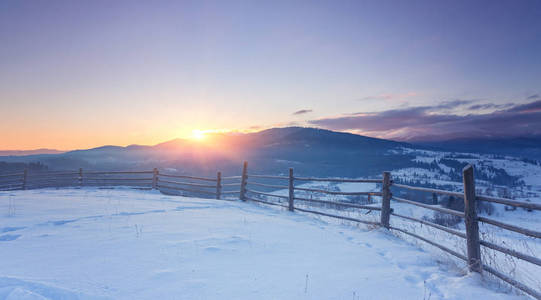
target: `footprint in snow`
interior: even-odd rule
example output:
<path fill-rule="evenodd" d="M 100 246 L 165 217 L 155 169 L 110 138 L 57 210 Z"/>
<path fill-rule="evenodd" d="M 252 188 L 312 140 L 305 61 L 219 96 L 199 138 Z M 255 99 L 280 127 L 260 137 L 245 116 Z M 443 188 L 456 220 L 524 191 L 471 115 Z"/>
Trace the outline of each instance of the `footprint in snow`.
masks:
<path fill-rule="evenodd" d="M 61 220 L 59 221 L 55 221 L 51 222 L 53 225 L 58 226 L 64 225 L 70 223 L 77 221 L 75 220 Z"/>
<path fill-rule="evenodd" d="M 0 241 L 12 241 L 17 239 L 22 235 L 17 234 L 11 235 L 13 234 L 8 234 L 0 236 Z"/>
<path fill-rule="evenodd" d="M 5 228 L 0 228 L 0 233 L 3 233 L 15 231 L 26 228 L 27 227 L 3 227 Z"/>
<path fill-rule="evenodd" d="M 405 278 L 404 279 L 409 282 L 413 284 L 417 284 L 419 281 L 420 280 L 411 275 L 407 275 L 403 277 Z"/>

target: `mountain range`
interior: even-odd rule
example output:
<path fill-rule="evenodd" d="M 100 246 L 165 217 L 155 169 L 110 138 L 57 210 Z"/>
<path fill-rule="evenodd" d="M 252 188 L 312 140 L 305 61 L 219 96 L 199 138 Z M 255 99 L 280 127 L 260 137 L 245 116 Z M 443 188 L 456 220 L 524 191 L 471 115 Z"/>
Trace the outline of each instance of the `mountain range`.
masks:
<path fill-rule="evenodd" d="M 219 170 L 225 175 L 239 174 L 243 161 L 249 161 L 250 172 L 279 173 L 286 173 L 289 167 L 293 167 L 296 173 L 321 176 L 363 177 L 378 174 L 386 170 L 420 167 L 420 162 L 415 160 L 416 155 L 406 149 L 421 151 L 492 153 L 517 156 L 526 155 L 530 158 L 537 159 L 541 157 L 541 140 L 518 140 L 505 143 L 492 140 L 481 143 L 471 140 L 412 144 L 314 128 L 294 127 L 268 129 L 253 133 L 216 133 L 208 134 L 204 141 L 177 139 L 151 146 L 133 145 L 124 147 L 116 146 L 104 146 L 92 149 L 68 151 L 59 153 L 53 151 L 45 153 L 20 156 L 0 156 L 0 160 L 9 163 L 18 163 L 40 162 L 48 166 L 49 170 L 71 170 L 80 168 L 98 170 L 113 170 L 124 169 L 128 170 L 160 168 L 174 172 L 207 175 L 214 174 Z"/>

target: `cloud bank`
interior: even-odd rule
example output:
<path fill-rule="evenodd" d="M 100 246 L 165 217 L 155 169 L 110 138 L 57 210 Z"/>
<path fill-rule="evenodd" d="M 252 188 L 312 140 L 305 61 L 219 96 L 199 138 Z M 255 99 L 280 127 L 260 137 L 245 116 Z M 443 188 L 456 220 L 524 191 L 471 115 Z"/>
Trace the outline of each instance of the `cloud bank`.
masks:
<path fill-rule="evenodd" d="M 437 105 L 414 107 L 376 112 L 358 113 L 342 116 L 318 119 L 307 121 L 312 125 L 332 130 L 351 131 L 370 136 L 408 141 L 432 141 L 465 138 L 520 137 L 541 135 L 541 99 L 525 104 L 472 104 L 473 100 L 457 100 L 445 102 Z M 469 114 L 459 114 L 446 111 L 469 105 L 466 110 Z M 491 108 L 492 112 L 480 112 Z"/>

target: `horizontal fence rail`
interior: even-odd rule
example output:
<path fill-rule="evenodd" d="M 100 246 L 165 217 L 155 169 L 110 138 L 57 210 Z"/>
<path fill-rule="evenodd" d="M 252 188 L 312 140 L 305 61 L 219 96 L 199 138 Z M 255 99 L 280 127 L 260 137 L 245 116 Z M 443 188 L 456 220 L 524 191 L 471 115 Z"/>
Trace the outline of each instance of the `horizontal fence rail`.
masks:
<path fill-rule="evenodd" d="M 196 180 L 209 181 L 216 181 L 218 180 L 213 178 L 199 177 L 183 175 L 178 175 L 164 174 L 160 173 L 159 176 L 175 178 L 192 179 Z"/>
<path fill-rule="evenodd" d="M 190 192 L 204 194 L 213 195 L 217 194 L 214 192 L 206 191 L 202 190 L 190 189 L 191 188 L 178 187 L 166 185 L 158 184 L 157 186 L 160 188 L 176 190 Z"/>
<path fill-rule="evenodd" d="M 288 189 L 288 186 L 282 185 L 265 184 L 256 182 L 249 182 L 250 185 L 252 185 L 264 187 L 280 189 Z"/>
<path fill-rule="evenodd" d="M 398 202 L 409 204 L 416 206 L 425 208 L 431 210 L 440 212 L 457 216 L 463 218 L 465 217 L 465 213 L 459 212 L 455 210 L 439 207 L 434 206 L 402 198 L 394 196 L 392 196 L 391 200 L 394 200 Z"/>
<path fill-rule="evenodd" d="M 394 227 L 391 226 L 390 229 L 398 231 L 418 239 L 423 241 L 444 251 L 452 255 L 465 261 L 467 261 L 467 258 L 463 255 L 445 246 L 439 244 L 421 236 L 406 230 L 400 228 Z"/>
<path fill-rule="evenodd" d="M 484 195 L 476 195 L 473 177 L 473 166 L 467 166 L 463 172 L 464 193 L 410 185 L 394 182 L 389 172 L 384 172 L 382 178 L 364 178 L 358 179 L 344 178 L 296 177 L 290 167 L 288 176 L 263 174 L 249 174 L 246 161 L 239 176 L 224 176 L 218 171 L 215 178 L 188 175 L 160 173 L 158 169 L 150 171 L 89 171 L 31 172 L 0 174 L 0 191 L 20 190 L 46 187 L 123 186 L 160 190 L 165 193 L 176 191 L 182 195 L 188 193 L 207 196 L 220 199 L 224 196 L 234 197 L 239 199 L 305 213 L 385 228 L 424 242 L 466 262 L 470 271 L 480 273 L 484 271 L 535 298 L 541 299 L 541 295 L 539 291 L 484 263 L 480 249 L 482 247 L 501 253 L 537 266 L 541 266 L 541 260 L 538 256 L 524 253 L 507 247 L 503 244 L 487 241 L 479 238 L 479 223 L 487 224 L 532 238 L 541 238 L 541 232 L 477 215 L 476 208 L 476 201 L 480 201 L 533 210 L 541 210 L 541 204 Z M 459 218 L 464 222 L 465 232 L 430 221 L 394 211 L 393 206 L 395 202 L 422 208 Z M 391 188 L 408 190 L 455 197 L 464 201 L 464 211 L 460 211 L 392 195 Z M 399 226 L 394 220 L 427 226 L 460 238 L 458 242 L 462 241 L 466 246 L 467 256 L 433 240 L 433 236 L 427 237 Z M 371 190 L 348 192 L 332 189 L 299 185 L 303 182 L 353 183 L 371 183 Z M 372 216 L 374 211 L 379 215 L 380 221 L 364 219 L 364 215 Z M 334 197 L 334 200 L 324 198 L 328 196 L 356 196 L 360 197 Z M 381 202 L 371 202 L 375 196 Z M 318 193 L 319 198 L 311 198 Z M 393 216 L 393 225 L 389 223 Z"/>
<path fill-rule="evenodd" d="M 263 192 L 249 189 L 246 189 L 246 191 L 252 193 L 260 195 L 268 196 L 273 197 L 285 199 L 289 199 L 289 197 L 288 196 L 278 195 L 270 193 Z"/>
<path fill-rule="evenodd" d="M 461 237 L 465 239 L 466 238 L 466 234 L 457 230 L 452 229 L 432 222 L 411 217 L 395 213 L 391 213 L 391 215 L 415 222 L 435 228 L 439 229 L 448 233 Z"/>
<path fill-rule="evenodd" d="M 0 174 L 0 178 L 7 177 L 15 177 L 22 176 L 25 174 L 23 173 L 13 173 L 9 174 Z"/>
<path fill-rule="evenodd" d="M 208 188 L 216 188 L 216 185 L 197 184 L 193 183 L 185 182 L 180 182 L 164 180 L 158 180 L 161 182 L 165 183 L 181 185 L 197 187 Z"/>
<path fill-rule="evenodd" d="M 461 193 L 455 192 L 437 189 L 421 187 L 406 185 L 402 184 L 392 183 L 392 186 L 411 190 L 418 191 L 433 193 L 437 194 L 453 196 L 461 198 L 465 197 L 463 193 Z"/>
<path fill-rule="evenodd" d="M 528 209 L 537 210 L 541 210 L 541 204 L 539 204 L 514 200 L 496 197 L 486 196 L 479 196 L 481 195 L 475 197 L 478 199 L 483 201 L 495 203 L 502 204 L 515 207 L 519 207 Z"/>
<path fill-rule="evenodd" d="M 329 182 L 340 182 L 367 183 L 380 183 L 383 181 L 380 179 L 358 179 L 328 178 L 323 178 L 303 177 L 294 177 L 294 180 L 305 181 Z"/>
<path fill-rule="evenodd" d="M 318 203 L 332 205 L 347 207 L 363 209 L 380 211 L 381 209 L 380 207 L 376 207 L 351 203 L 335 201 L 330 201 L 324 200 L 314 199 L 299 197 L 294 197 L 294 200 L 298 200 L 308 202 Z"/>
<path fill-rule="evenodd" d="M 375 192 L 348 192 L 332 191 L 316 189 L 295 187 L 296 190 L 307 191 L 311 192 L 320 193 L 332 195 L 372 195 L 381 196 L 381 193 Z"/>
<path fill-rule="evenodd" d="M 346 220 L 371 225 L 381 225 L 377 222 L 369 221 L 350 217 L 337 215 L 326 213 L 321 212 L 319 211 L 309 210 L 301 208 L 296 207 L 295 210 L 300 210 L 298 211 L 305 212 L 320 215 L 328 217 Z"/>
<path fill-rule="evenodd" d="M 494 220 L 489 218 L 483 217 L 478 217 L 478 220 L 484 223 L 485 223 L 501 228 L 523 234 L 528 236 L 537 238 L 541 238 L 541 232 L 532 230 L 509 224 Z"/>

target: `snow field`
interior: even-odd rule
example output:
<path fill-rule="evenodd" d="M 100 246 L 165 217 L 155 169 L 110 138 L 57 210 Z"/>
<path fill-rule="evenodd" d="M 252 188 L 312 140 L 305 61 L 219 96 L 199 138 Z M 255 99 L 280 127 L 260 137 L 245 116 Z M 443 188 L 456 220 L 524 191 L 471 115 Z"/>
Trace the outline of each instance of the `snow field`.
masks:
<path fill-rule="evenodd" d="M 17 191 L 0 193 L 0 299 L 281 299 L 527 299 L 506 293 L 476 275 L 465 275 L 450 264 L 439 261 L 435 255 L 420 249 L 382 230 L 333 224 L 305 214 L 293 213 L 248 203 L 168 196 L 152 191 L 138 191 L 127 189 L 111 190 L 86 188 L 78 189 Z"/>

